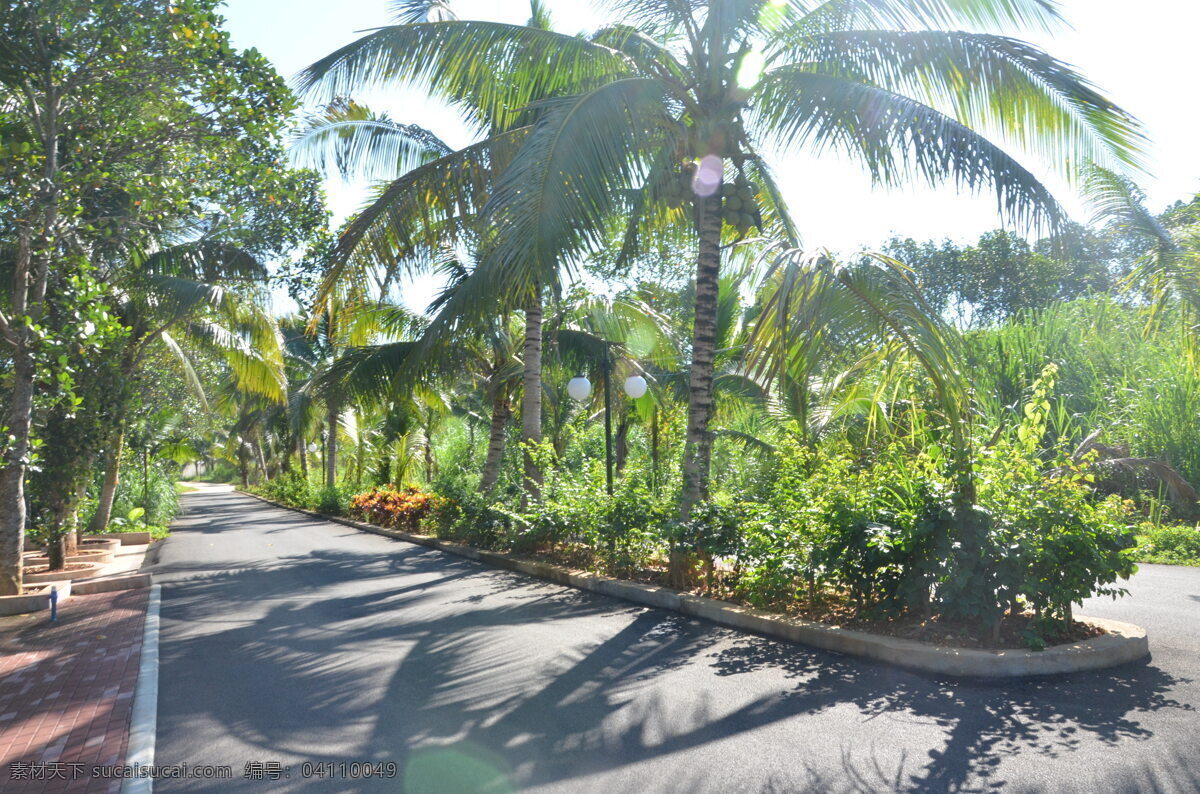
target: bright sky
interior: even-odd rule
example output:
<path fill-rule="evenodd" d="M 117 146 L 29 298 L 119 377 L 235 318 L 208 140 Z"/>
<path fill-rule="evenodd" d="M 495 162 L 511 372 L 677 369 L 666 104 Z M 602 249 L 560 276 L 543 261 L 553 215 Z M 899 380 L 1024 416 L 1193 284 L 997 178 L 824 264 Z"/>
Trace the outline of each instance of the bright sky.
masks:
<path fill-rule="evenodd" d="M 1022 35 L 1076 67 L 1110 98 L 1140 118 L 1149 136 L 1148 163 L 1151 175 L 1140 180 L 1153 210 L 1200 193 L 1200 150 L 1195 133 L 1200 127 L 1200 104 L 1194 101 L 1192 82 L 1200 7 L 1180 0 L 1060 0 L 1071 29 L 1048 35 Z M 790 207 L 804 235 L 805 244 L 850 251 L 877 245 L 895 233 L 920 239 L 948 237 L 965 242 L 1000 224 L 992 196 L 961 196 L 951 189 L 915 188 L 891 191 L 875 188 L 857 164 L 829 156 L 821 158 L 791 157 L 773 163 Z M 308 64 L 360 36 L 360 31 L 390 23 L 386 0 L 227 0 L 228 28 L 237 47 L 257 47 L 289 78 Z M 469 143 L 469 135 L 454 112 L 414 92 L 397 90 L 358 98 L 377 110 L 385 110 L 399 121 L 423 124 L 452 145 Z M 527 0 L 457 0 L 453 5 L 459 17 L 524 22 L 529 14 Z M 570 32 L 591 30 L 606 20 L 584 0 L 548 0 L 556 28 Z M 364 201 L 364 187 L 333 180 L 327 185 L 336 222 L 355 210 Z M 1073 191 L 1045 169 L 1034 168 L 1079 221 L 1088 221 L 1088 213 Z M 417 285 L 406 298 L 415 307 L 425 304 L 430 285 Z"/>

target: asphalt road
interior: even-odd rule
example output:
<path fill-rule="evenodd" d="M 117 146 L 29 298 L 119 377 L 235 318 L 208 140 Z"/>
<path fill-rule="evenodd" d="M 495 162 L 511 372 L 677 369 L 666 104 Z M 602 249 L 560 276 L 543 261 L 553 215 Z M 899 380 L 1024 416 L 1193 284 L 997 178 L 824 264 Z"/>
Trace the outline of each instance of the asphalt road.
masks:
<path fill-rule="evenodd" d="M 274 508 L 233 492 L 186 494 L 186 513 L 149 562 L 162 588 L 157 764 L 232 765 L 235 781 L 158 780 L 158 791 L 450 791 L 677 792 L 963 790 L 1200 792 L 1200 569 L 1144 566 L 1130 583 L 1131 598 L 1090 602 L 1082 613 L 1139 623 L 1149 629 L 1151 660 L 1093 674 L 992 683 L 944 680 L 729 630 L 711 624 L 491 569 L 466 560 Z M 350 780 L 351 763 L 396 761 L 399 777 Z M 291 774 L 276 781 L 243 780 L 246 762 L 280 762 Z M 303 776 L 306 762 L 330 762 L 335 779 Z"/>

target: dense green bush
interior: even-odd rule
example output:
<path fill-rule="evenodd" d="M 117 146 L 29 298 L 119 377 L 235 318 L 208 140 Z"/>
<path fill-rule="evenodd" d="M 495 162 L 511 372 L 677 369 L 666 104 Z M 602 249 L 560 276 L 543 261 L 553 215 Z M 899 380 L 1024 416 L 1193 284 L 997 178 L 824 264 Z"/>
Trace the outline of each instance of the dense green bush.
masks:
<path fill-rule="evenodd" d="M 179 512 L 179 497 L 175 486 L 177 466 L 169 461 L 151 460 L 148 467 L 144 467 L 140 455 L 127 455 L 123 462 L 111 512 L 114 517 L 126 516 L 134 509 L 140 507 L 145 509 L 144 520 L 148 525 L 167 526 Z"/>
<path fill-rule="evenodd" d="M 349 513 L 352 498 L 359 489 L 355 485 L 347 483 L 340 483 L 334 486 L 321 486 L 312 496 L 308 508 L 331 516 L 343 516 Z"/>
<path fill-rule="evenodd" d="M 256 488 L 255 492 L 269 499 L 288 505 L 310 509 L 316 502 L 315 489 L 312 483 L 298 471 L 293 471 L 266 482 Z"/>
<path fill-rule="evenodd" d="M 1137 551 L 1139 559 L 1152 563 L 1192 565 L 1200 565 L 1200 526 L 1143 524 L 1139 529 L 1139 545 Z"/>

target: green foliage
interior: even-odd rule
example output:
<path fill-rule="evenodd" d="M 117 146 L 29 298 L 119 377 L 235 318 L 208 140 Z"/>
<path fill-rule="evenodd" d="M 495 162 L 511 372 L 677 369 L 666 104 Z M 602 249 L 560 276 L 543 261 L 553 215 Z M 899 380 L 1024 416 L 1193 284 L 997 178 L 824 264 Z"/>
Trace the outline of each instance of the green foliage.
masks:
<path fill-rule="evenodd" d="M 293 471 L 266 482 L 254 490 L 264 497 L 283 504 L 308 509 L 310 504 L 316 504 L 316 490 L 311 482 L 298 471 Z"/>
<path fill-rule="evenodd" d="M 311 498 L 308 508 L 331 516 L 343 516 L 349 513 L 351 502 L 356 490 L 356 486 L 348 483 L 340 483 L 334 486 L 321 486 Z"/>
<path fill-rule="evenodd" d="M 1144 524 L 1138 530 L 1138 546 L 1135 553 L 1140 561 L 1152 563 L 1200 566 L 1200 526 Z"/>
<path fill-rule="evenodd" d="M 179 496 L 175 487 L 177 468 L 173 463 L 152 459 L 144 470 L 141 455 L 130 453 L 125 458 L 113 505 L 113 516 L 127 516 L 137 508 L 145 509 L 144 517 L 147 524 L 167 527 L 179 512 Z"/>
<path fill-rule="evenodd" d="M 170 534 L 169 526 L 164 524 L 147 523 L 145 508 L 135 507 L 122 516 L 117 516 L 112 519 L 105 532 L 149 532 L 153 540 L 162 540 Z"/>

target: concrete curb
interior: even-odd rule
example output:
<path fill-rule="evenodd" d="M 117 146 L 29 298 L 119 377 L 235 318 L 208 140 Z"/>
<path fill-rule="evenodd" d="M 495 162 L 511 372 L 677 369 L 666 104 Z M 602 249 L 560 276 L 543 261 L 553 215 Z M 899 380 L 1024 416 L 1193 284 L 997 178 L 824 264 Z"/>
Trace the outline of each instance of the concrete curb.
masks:
<path fill-rule="evenodd" d="M 145 768 L 153 765 L 155 752 L 159 662 L 158 650 L 161 585 L 153 585 L 150 590 L 145 619 L 139 670 L 132 709 L 125 762 L 125 766 Z M 121 794 L 150 794 L 153 789 L 153 777 L 128 777 L 122 782 Z"/>
<path fill-rule="evenodd" d="M 73 591 L 78 592 L 77 588 L 70 579 L 57 581 L 39 583 L 40 591 L 17 596 L 0 596 L 0 617 L 17 615 L 49 610 L 51 588 L 57 588 L 59 604 L 69 598 Z"/>
<path fill-rule="evenodd" d="M 939 675 L 966 677 L 1004 678 L 1060 674 L 1107 668 L 1139 660 L 1150 654 L 1146 630 L 1132 624 L 1094 618 L 1076 617 L 1106 630 L 1108 634 L 1068 645 L 1053 646 L 1043 651 L 971 649 L 937 645 L 812 622 L 649 585 L 580 572 L 502 552 L 487 551 L 427 536 L 382 528 L 362 522 L 287 506 L 241 490 L 237 491 L 277 507 L 376 534 L 443 551 L 494 566 L 576 588 L 712 621 L 735 629 Z"/>
<path fill-rule="evenodd" d="M 136 573 L 92 580 L 85 580 L 74 582 L 73 592 L 78 595 L 94 594 L 119 590 L 149 587 L 153 586 L 153 576 L 149 573 Z"/>

